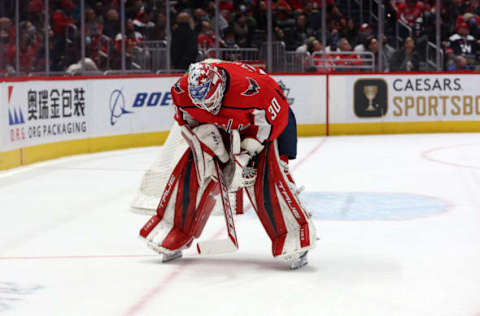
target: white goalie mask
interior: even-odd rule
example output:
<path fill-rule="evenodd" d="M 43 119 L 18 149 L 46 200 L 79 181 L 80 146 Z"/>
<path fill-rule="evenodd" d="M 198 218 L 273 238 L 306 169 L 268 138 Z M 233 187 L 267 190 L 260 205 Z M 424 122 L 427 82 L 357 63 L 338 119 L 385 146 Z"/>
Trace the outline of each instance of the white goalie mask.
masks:
<path fill-rule="evenodd" d="M 188 79 L 188 93 L 193 102 L 196 106 L 209 112 L 215 115 L 220 111 L 221 106 L 226 84 L 226 81 L 219 68 L 211 64 L 199 62 L 192 65 L 189 70 Z"/>

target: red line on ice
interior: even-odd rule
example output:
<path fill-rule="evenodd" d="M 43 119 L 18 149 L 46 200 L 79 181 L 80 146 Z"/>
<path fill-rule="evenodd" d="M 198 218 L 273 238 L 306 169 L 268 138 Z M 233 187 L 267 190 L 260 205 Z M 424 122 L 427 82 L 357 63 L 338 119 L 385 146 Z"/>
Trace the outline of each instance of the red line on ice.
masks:
<path fill-rule="evenodd" d="M 164 279 L 153 288 L 149 291 L 136 303 L 128 309 L 124 315 L 126 316 L 135 315 L 142 310 L 147 303 L 155 296 L 159 293 L 163 291 L 168 285 L 171 282 L 185 269 L 183 268 L 179 268 L 171 273 Z"/>
<path fill-rule="evenodd" d="M 430 157 L 430 154 L 436 152 L 444 150 L 456 149 L 454 148 L 469 146 L 476 145 L 478 144 L 461 144 L 459 145 L 455 145 L 440 147 L 430 149 L 422 152 L 421 155 L 423 158 L 429 161 L 446 165 L 457 167 L 471 169 L 480 169 L 480 167 L 476 166 L 464 165 L 458 163 L 446 161 Z"/>
<path fill-rule="evenodd" d="M 77 256 L 30 256 L 8 257 L 0 257 L 0 260 L 37 260 L 39 259 L 46 260 L 53 259 L 51 260 L 62 259 L 104 259 L 127 258 L 131 258 L 154 257 L 158 257 L 158 255 L 96 255 L 98 256 L 94 255 L 84 256 L 81 255 Z"/>

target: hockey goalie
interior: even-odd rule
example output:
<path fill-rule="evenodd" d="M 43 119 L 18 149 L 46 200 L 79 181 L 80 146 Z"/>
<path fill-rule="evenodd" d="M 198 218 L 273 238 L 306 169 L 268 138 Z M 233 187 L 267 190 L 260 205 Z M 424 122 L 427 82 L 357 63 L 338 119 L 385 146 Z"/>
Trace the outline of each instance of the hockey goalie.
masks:
<path fill-rule="evenodd" d="M 245 64 L 215 60 L 192 64 L 189 71 L 172 86 L 171 92 L 175 110 L 175 119 L 181 127 L 182 134 L 189 146 L 175 167 L 166 185 L 155 215 L 141 228 L 140 235 L 152 249 L 163 255 L 163 261 L 168 261 L 181 257 L 183 250 L 191 246 L 194 239 L 199 237 L 216 202 L 217 195 L 225 213 L 228 232 L 233 250 L 238 246 L 228 194 L 243 188 L 272 243 L 273 257 L 285 260 L 293 270 L 307 264 L 307 252 L 314 247 L 316 240 L 316 231 L 310 214 L 299 200 L 297 187 L 289 172 L 288 161 L 296 158 L 297 135 L 295 118 L 280 87 L 274 79 L 261 70 Z M 198 251 L 214 252 L 215 247 L 220 245 L 210 245 L 204 248 L 197 246 Z"/>

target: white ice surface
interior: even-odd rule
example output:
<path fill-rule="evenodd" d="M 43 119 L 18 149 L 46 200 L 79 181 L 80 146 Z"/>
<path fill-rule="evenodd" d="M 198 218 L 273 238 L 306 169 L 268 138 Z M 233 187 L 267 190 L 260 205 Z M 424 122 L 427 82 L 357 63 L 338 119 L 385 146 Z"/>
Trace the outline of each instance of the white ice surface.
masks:
<path fill-rule="evenodd" d="M 20 316 L 41 315 L 157 315 L 275 315 L 380 316 L 409 315 L 480 316 L 480 134 L 426 134 L 421 135 L 308 138 L 299 140 L 300 154 L 292 170 L 297 183 L 306 185 L 307 191 L 328 192 L 398 192 L 429 196 L 444 201 L 448 209 L 434 216 L 401 221 L 316 221 L 320 237 L 317 248 L 309 254 L 309 265 L 298 271 L 289 271 L 283 263 L 272 259 L 269 241 L 256 216 L 241 216 L 236 219 L 240 248 L 238 253 L 213 257 L 199 257 L 191 250 L 180 260 L 166 264 L 137 238 L 138 231 L 149 218 L 127 211 L 144 171 L 157 156 L 159 148 L 147 148 L 78 156 L 41 163 L 0 173 L 0 314 Z M 224 238 L 225 231 L 222 217 L 211 217 L 201 239 Z"/>

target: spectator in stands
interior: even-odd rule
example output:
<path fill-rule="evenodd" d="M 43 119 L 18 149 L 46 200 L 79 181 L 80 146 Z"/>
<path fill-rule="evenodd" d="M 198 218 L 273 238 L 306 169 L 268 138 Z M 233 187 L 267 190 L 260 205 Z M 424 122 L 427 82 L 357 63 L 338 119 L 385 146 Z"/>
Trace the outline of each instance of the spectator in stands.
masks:
<path fill-rule="evenodd" d="M 126 3 L 125 10 L 125 16 L 127 20 L 130 19 L 133 21 L 137 16 L 139 12 L 144 10 L 144 4 L 142 0 L 130 0 Z"/>
<path fill-rule="evenodd" d="M 34 71 L 39 71 L 41 72 L 46 71 L 46 62 L 45 39 L 45 34 L 43 29 L 36 29 L 35 39 L 38 44 L 38 48 L 37 53 L 35 57 L 35 60 Z M 49 36 L 49 48 L 50 56 L 52 51 L 53 45 L 50 40 L 53 38 L 53 32 L 49 31 L 47 36 Z"/>
<path fill-rule="evenodd" d="M 144 58 L 145 51 L 142 46 L 144 39 L 141 33 L 135 31 L 134 23 L 132 19 L 128 19 L 126 24 L 125 35 L 125 45 L 126 67 L 128 69 L 140 68 L 142 66 L 138 63 Z M 115 48 L 117 52 L 116 63 L 116 68 L 121 68 L 122 35 L 121 32 L 116 35 L 115 40 Z"/>
<path fill-rule="evenodd" d="M 339 51 L 338 44 L 338 43 L 340 39 L 337 29 L 332 29 L 330 34 L 329 35 L 328 41 L 329 45 L 325 48 L 325 51 L 328 53 L 332 53 L 337 52 Z"/>
<path fill-rule="evenodd" d="M 267 5 L 265 1 L 264 0 L 260 0 L 256 2 L 256 3 L 253 16 L 256 22 L 256 26 L 257 30 L 266 31 L 267 29 Z"/>
<path fill-rule="evenodd" d="M 293 11 L 294 11 L 294 15 L 297 16 L 300 14 L 303 14 L 304 9 L 306 1 L 302 0 L 288 0 L 288 3 Z"/>
<path fill-rule="evenodd" d="M 230 0 L 220 0 L 219 3 L 219 10 L 221 11 L 226 10 L 226 11 L 231 13 L 232 12 L 234 8 L 233 6 L 233 2 Z"/>
<path fill-rule="evenodd" d="M 104 24 L 103 33 L 109 37 L 114 39 L 114 36 L 120 32 L 120 24 L 118 11 L 114 9 L 109 9 L 107 12 Z"/>
<path fill-rule="evenodd" d="M 274 11 L 272 14 L 276 25 L 281 28 L 285 31 L 289 31 L 295 27 L 295 20 L 292 14 L 291 6 L 284 0 L 279 0 L 275 3 L 272 3 L 272 8 Z"/>
<path fill-rule="evenodd" d="M 85 36 L 87 37 L 86 41 L 88 42 L 93 36 L 97 35 L 99 26 L 100 27 L 104 28 L 97 22 L 96 17 L 95 11 L 91 8 L 87 8 L 85 11 Z"/>
<path fill-rule="evenodd" d="M 56 35 L 65 35 L 65 32 L 68 25 L 74 24 L 74 21 L 72 17 L 72 13 L 75 8 L 75 6 L 73 2 L 69 0 L 63 0 L 60 6 L 61 8 L 56 11 L 53 15 L 52 19 L 53 25 L 53 29 Z"/>
<path fill-rule="evenodd" d="M 373 37 L 373 30 L 371 26 L 367 23 L 363 23 L 360 27 L 359 29 L 358 36 L 357 36 L 354 48 L 355 53 L 356 52 L 363 52 L 367 50 L 367 41 L 371 38 Z"/>
<path fill-rule="evenodd" d="M 298 53 L 307 53 L 309 47 L 312 47 L 314 39 L 315 40 L 317 39 L 313 36 L 311 36 L 307 38 L 302 45 L 296 48 L 295 52 Z"/>
<path fill-rule="evenodd" d="M 277 26 L 277 27 L 274 28 L 273 33 L 273 41 L 280 42 L 281 42 L 283 47 L 285 47 L 286 43 L 286 38 L 285 33 L 282 28 L 281 28 Z"/>
<path fill-rule="evenodd" d="M 388 72 L 389 70 L 389 62 L 385 55 L 383 51 L 381 56 L 379 56 L 378 45 L 377 39 L 374 37 L 372 37 L 368 39 L 367 44 L 367 51 L 371 52 L 374 54 L 375 58 L 375 66 L 374 70 L 378 72 Z M 379 68 L 379 58 L 382 58 L 382 69 Z"/>
<path fill-rule="evenodd" d="M 333 56 L 333 61 L 335 65 L 335 71 L 338 72 L 347 71 L 351 71 L 357 66 L 363 65 L 363 62 L 358 54 L 352 53 L 352 48 L 350 44 L 346 38 L 341 38 L 338 43 L 339 52 Z"/>
<path fill-rule="evenodd" d="M 462 21 L 466 23 L 469 27 L 470 31 L 470 35 L 471 35 L 476 39 L 480 39 L 480 17 L 471 13 L 466 13 L 462 16 Z"/>
<path fill-rule="evenodd" d="M 68 0 L 63 0 L 60 5 L 60 9 L 55 12 L 52 18 L 52 28 L 54 32 L 54 41 L 55 41 L 53 54 L 52 59 L 52 70 L 57 71 L 63 70 L 70 62 L 65 60 L 65 53 L 67 49 L 66 40 L 66 33 L 67 27 L 72 26 L 73 29 L 76 29 L 73 18 L 72 17 L 72 13 L 75 8 L 75 6 L 72 1 Z M 70 34 L 71 36 L 75 36 L 75 34 Z M 72 55 L 67 57 L 72 58 Z"/>
<path fill-rule="evenodd" d="M 395 49 L 391 46 L 389 45 L 388 40 L 386 36 L 383 36 L 383 52 L 387 61 L 391 61 L 390 60 L 395 52 Z"/>
<path fill-rule="evenodd" d="M 306 15 L 302 14 L 299 14 L 296 19 L 296 23 L 295 27 L 293 31 L 292 39 L 291 43 L 287 43 L 287 50 L 293 50 L 303 44 L 307 38 L 313 35 L 313 30 L 309 27 L 307 23 L 307 19 Z"/>
<path fill-rule="evenodd" d="M 166 17 L 164 13 L 160 11 L 157 15 L 157 17 L 155 25 L 153 29 L 150 33 L 148 38 L 149 40 L 158 41 L 166 40 Z"/>
<path fill-rule="evenodd" d="M 240 48 L 236 42 L 235 35 L 234 31 L 230 28 L 227 28 L 224 33 L 225 33 L 224 37 L 223 46 L 226 48 L 236 49 Z"/>
<path fill-rule="evenodd" d="M 98 68 L 102 69 L 106 69 L 110 56 L 113 52 L 111 50 L 112 41 L 107 37 L 104 36 L 103 31 L 103 26 L 98 23 L 97 28 L 95 33 L 90 35 L 90 41 L 86 43 L 86 56 L 91 58 L 92 62 L 94 62 Z M 118 56 L 118 50 L 117 53 Z"/>
<path fill-rule="evenodd" d="M 1 36 L 2 31 L 0 31 L 0 74 L 8 73 L 7 72 L 7 64 L 5 58 L 6 56 L 5 52 L 6 48 L 4 44 L 1 40 L 2 36 Z"/>
<path fill-rule="evenodd" d="M 11 43 L 10 42 L 10 38 L 8 30 L 10 29 L 11 20 L 5 17 L 1 17 L 0 20 L 0 74 L 6 73 L 10 73 L 15 71 L 13 67 L 8 64 L 7 59 L 7 52 L 9 51 Z"/>
<path fill-rule="evenodd" d="M 406 0 L 405 2 L 397 5 L 397 15 L 398 19 L 402 21 L 408 25 L 413 28 L 415 25 L 415 20 L 422 14 L 425 9 L 423 2 L 414 0 Z"/>
<path fill-rule="evenodd" d="M 462 15 L 462 0 L 452 0 L 450 1 L 442 1 L 441 6 L 441 10 L 442 28 L 444 28 L 444 32 L 449 35 L 453 34 L 456 30 L 456 21 L 458 17 Z M 436 6 L 432 10 L 432 15 L 434 15 L 436 11 Z"/>
<path fill-rule="evenodd" d="M 11 45 L 6 55 L 6 61 L 8 65 L 17 70 L 17 72 L 29 73 L 36 70 L 36 66 L 38 50 L 41 45 L 36 36 L 35 28 L 29 21 L 25 21 L 20 23 L 19 42 L 19 63 L 20 69 L 16 69 L 16 45 Z"/>
<path fill-rule="evenodd" d="M 304 60 L 304 69 L 308 72 L 329 72 L 333 70 L 330 60 L 329 56 L 322 54 L 323 47 L 320 41 L 316 39 L 312 41 L 307 41 L 307 49 L 306 56 Z"/>
<path fill-rule="evenodd" d="M 173 68 L 178 69 L 187 70 L 190 64 L 195 62 L 198 54 L 196 37 L 193 28 L 193 21 L 190 15 L 184 11 L 178 14 L 176 21 L 177 24 L 172 33 L 171 52 Z"/>
<path fill-rule="evenodd" d="M 105 21 L 105 15 L 108 9 L 115 7 L 114 3 L 112 2 L 118 2 L 115 0 L 113 1 L 97 1 L 91 4 L 91 6 L 94 10 L 95 11 L 96 19 L 99 24 L 104 25 Z"/>
<path fill-rule="evenodd" d="M 234 31 L 230 28 L 227 28 L 225 31 L 224 39 L 222 42 L 222 46 L 226 49 L 224 53 L 221 57 L 225 60 L 234 61 L 241 59 L 241 55 L 240 55 L 237 50 L 241 47 L 239 47 L 235 40 L 235 35 Z"/>
<path fill-rule="evenodd" d="M 202 29 L 202 22 L 205 21 L 210 21 L 209 17 L 204 9 L 200 8 L 196 8 L 193 13 L 194 31 L 197 36 L 201 33 Z"/>
<path fill-rule="evenodd" d="M 205 54 L 210 49 L 215 47 L 215 39 L 216 37 L 211 24 L 207 21 L 202 21 L 201 23 L 202 27 L 201 32 L 198 36 L 197 39 L 197 44 L 200 50 L 201 49 Z M 213 51 L 213 55 L 209 55 L 209 57 L 215 57 L 214 53 Z"/>
<path fill-rule="evenodd" d="M 318 31 L 321 29 L 322 25 L 322 16 L 321 12 L 316 5 L 315 8 L 313 3 L 309 1 L 305 4 L 303 13 L 307 16 L 308 23 L 312 29 Z"/>
<path fill-rule="evenodd" d="M 6 45 L 15 41 L 15 29 L 11 20 L 7 17 L 0 17 L 0 33 L 1 31 L 0 37 L 1 41 Z"/>
<path fill-rule="evenodd" d="M 326 0 L 328 20 L 335 19 L 337 19 L 343 16 L 336 4 L 334 0 Z M 321 11 L 322 9 L 322 0 L 315 0 L 311 1 L 314 9 Z"/>
<path fill-rule="evenodd" d="M 404 47 L 398 49 L 393 55 L 390 61 L 390 69 L 392 72 L 405 71 L 403 72 L 412 71 L 419 71 L 419 62 L 420 58 L 418 54 L 415 50 L 415 43 L 412 37 L 407 37 L 404 43 Z"/>
<path fill-rule="evenodd" d="M 44 12 L 45 8 L 44 1 L 42 0 L 31 0 L 28 5 L 27 12 L 28 10 L 28 19 L 37 29 L 41 29 L 43 27 L 44 21 Z"/>
<path fill-rule="evenodd" d="M 447 67 L 447 71 L 471 71 L 471 67 L 469 66 L 466 58 L 462 56 L 456 56 L 454 59 L 454 63 L 453 63 Z"/>
<path fill-rule="evenodd" d="M 232 25 L 235 36 L 237 43 L 240 47 L 249 47 L 250 45 L 250 39 L 251 31 L 247 22 L 246 16 L 244 14 L 240 14 L 236 16 L 235 20 Z"/>
<path fill-rule="evenodd" d="M 210 24 L 212 25 L 212 29 L 215 29 L 218 24 L 219 34 L 223 34 L 223 32 L 229 25 L 228 20 L 224 18 L 224 17 L 221 10 L 219 10 L 219 16 L 218 21 L 215 17 L 216 13 L 216 6 L 214 1 L 209 1 L 208 3 L 207 12 L 208 16 L 212 17 L 211 21 L 210 19 Z M 224 11 L 229 12 L 228 10 L 224 10 Z"/>
<path fill-rule="evenodd" d="M 457 28 L 457 33 L 456 33 L 450 37 L 448 43 L 448 47 L 452 49 L 454 55 L 459 56 L 463 56 L 472 63 L 476 57 L 477 51 L 477 44 L 476 40 L 473 36 L 469 34 L 469 26 L 465 22 L 461 22 Z"/>
<path fill-rule="evenodd" d="M 135 30 L 139 32 L 145 37 L 147 37 L 150 32 L 151 32 L 155 25 L 156 24 L 152 22 L 153 14 L 152 10 L 146 8 L 139 11 L 136 16 L 133 20 L 133 23 L 135 27 Z"/>
<path fill-rule="evenodd" d="M 341 27 L 339 30 L 339 36 L 343 38 L 343 37 L 347 39 L 349 43 L 354 44 L 356 40 L 358 35 L 358 31 L 353 18 L 349 18 L 346 20 L 342 19 Z M 344 23 L 343 24 L 343 20 L 346 22 Z"/>
<path fill-rule="evenodd" d="M 232 13 L 231 11 L 227 10 L 221 10 L 220 13 L 221 17 L 222 15 L 222 19 L 224 19 L 227 23 L 227 27 L 230 26 L 229 20 L 230 21 L 231 21 Z"/>
<path fill-rule="evenodd" d="M 426 57 L 427 43 L 436 41 L 436 34 L 435 17 L 431 11 L 425 11 L 422 15 L 416 19 L 415 24 L 413 31 L 413 37 L 415 44 L 415 49 L 421 61 L 425 61 Z"/>

